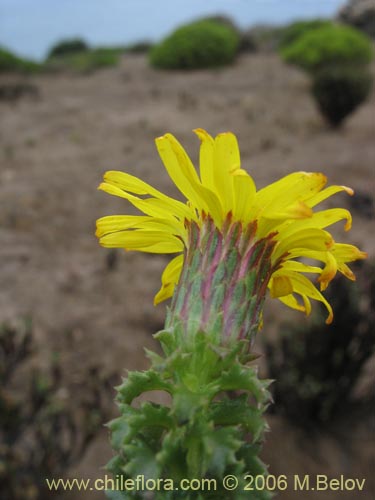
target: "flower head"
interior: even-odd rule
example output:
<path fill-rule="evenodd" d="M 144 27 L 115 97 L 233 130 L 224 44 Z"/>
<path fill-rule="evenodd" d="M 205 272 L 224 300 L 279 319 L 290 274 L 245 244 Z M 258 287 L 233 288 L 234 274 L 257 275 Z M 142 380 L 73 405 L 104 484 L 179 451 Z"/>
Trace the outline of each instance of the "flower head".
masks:
<path fill-rule="evenodd" d="M 156 304 L 172 296 L 179 281 L 184 262 L 195 244 L 209 245 L 202 235 L 213 230 L 229 236 L 220 239 L 223 249 L 226 244 L 235 244 L 239 257 L 238 277 L 248 268 L 255 248 L 262 248 L 262 254 L 267 256 L 267 269 L 258 285 L 264 293 L 267 286 L 271 295 L 290 307 L 309 314 L 311 310 L 310 298 L 324 303 L 328 311 L 327 324 L 333 320 L 332 308 L 322 294 L 338 271 L 353 281 L 355 277 L 346 263 L 365 258 L 366 254 L 354 246 L 335 242 L 327 227 L 341 220 L 345 220 L 345 231 L 350 229 L 352 221 L 350 211 L 340 208 L 314 211 L 317 205 L 337 192 L 344 191 L 350 195 L 354 192 L 346 186 L 326 186 L 327 178 L 321 173 L 295 172 L 257 191 L 252 177 L 241 166 L 237 138 L 230 132 L 222 133 L 213 138 L 203 129 L 194 130 L 200 141 L 199 175 L 186 152 L 173 135 L 167 134 L 155 140 L 158 152 L 171 179 L 187 200 L 185 204 L 164 194 L 134 176 L 118 171 L 107 171 L 99 189 L 128 200 L 145 215 L 138 216 L 128 215 L 105 216 L 97 221 L 97 235 L 102 246 L 147 252 L 177 254 L 166 267 L 162 275 L 162 287 L 155 297 Z M 320 291 L 304 274 L 317 274 Z M 303 262 L 299 258 L 322 262 L 322 267 Z M 203 260 L 213 259 L 217 252 L 203 256 Z M 220 252 L 221 258 L 228 258 L 229 252 Z M 233 294 L 233 278 L 227 284 Z M 197 239 L 191 236 L 198 233 Z"/>

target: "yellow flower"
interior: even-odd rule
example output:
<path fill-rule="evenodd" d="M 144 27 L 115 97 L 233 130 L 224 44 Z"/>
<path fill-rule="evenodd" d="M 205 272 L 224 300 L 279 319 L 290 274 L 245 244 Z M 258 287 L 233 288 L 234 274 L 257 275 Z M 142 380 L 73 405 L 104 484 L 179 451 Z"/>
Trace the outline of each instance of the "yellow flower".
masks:
<path fill-rule="evenodd" d="M 189 244 L 189 229 L 194 222 L 199 228 L 208 216 L 220 230 L 228 219 L 233 223 L 240 222 L 243 228 L 256 221 L 256 241 L 271 235 L 275 243 L 271 257 L 274 270 L 268 282 L 270 294 L 288 306 L 309 314 L 311 310 L 310 299 L 321 301 L 328 310 L 327 324 L 333 319 L 332 307 L 304 273 L 317 273 L 320 290 L 325 290 L 338 271 L 350 279 L 356 279 L 346 263 L 367 257 L 365 253 L 351 245 L 336 243 L 325 228 L 341 220 L 346 220 L 345 229 L 349 230 L 352 222 L 350 212 L 342 208 L 313 211 L 317 205 L 337 192 L 344 191 L 350 195 L 354 192 L 346 186 L 332 186 L 325 188 L 327 178 L 321 173 L 295 172 L 257 191 L 251 176 L 240 165 L 240 155 L 236 137 L 230 132 L 222 133 L 213 138 L 203 129 L 194 130 L 201 142 L 198 174 L 186 152 L 173 135 L 167 134 L 155 140 L 158 152 L 171 179 L 188 201 L 184 203 L 167 196 L 141 180 L 129 174 L 117 171 L 106 172 L 99 189 L 128 200 L 145 215 L 140 216 L 124 215 L 107 216 L 97 220 L 97 234 L 103 247 L 115 247 L 146 252 L 179 254 L 170 261 L 162 275 L 162 287 L 155 297 L 156 304 L 172 296 L 179 279 L 184 260 L 184 252 Z M 301 262 L 300 258 L 314 259 L 323 263 L 323 268 Z"/>

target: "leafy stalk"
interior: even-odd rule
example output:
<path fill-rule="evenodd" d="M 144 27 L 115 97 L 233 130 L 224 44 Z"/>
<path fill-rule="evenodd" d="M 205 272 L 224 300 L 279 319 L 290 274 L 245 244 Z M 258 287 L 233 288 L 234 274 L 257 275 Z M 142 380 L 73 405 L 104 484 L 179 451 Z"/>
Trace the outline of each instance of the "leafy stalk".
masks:
<path fill-rule="evenodd" d="M 108 423 L 112 437 L 112 445 L 118 454 L 108 463 L 108 469 L 119 479 L 135 478 L 140 475 L 150 479 L 167 478 L 173 480 L 173 491 L 155 491 L 153 498 L 166 500 L 173 499 L 266 499 L 271 497 L 266 491 L 243 492 L 245 474 L 264 475 L 267 469 L 257 456 L 266 426 L 262 415 L 270 399 L 267 389 L 270 381 L 259 381 L 256 368 L 249 363 L 250 356 L 244 354 L 246 341 L 239 341 L 235 347 L 222 347 L 215 341 L 214 336 L 197 332 L 193 342 L 188 341 L 180 324 L 173 329 L 161 331 L 156 336 L 163 349 L 163 357 L 148 351 L 151 362 L 151 368 L 144 372 L 131 372 L 118 388 L 118 400 L 121 416 Z M 210 478 L 215 480 L 215 491 L 176 491 L 181 480 Z M 171 405 L 164 405 L 146 402 L 137 407 L 131 406 L 136 397 L 147 391 L 162 391 L 170 395 Z M 110 499 L 138 499 L 147 498 L 146 491 L 112 491 L 107 493 Z M 233 492 L 223 489 L 222 478 L 229 473 L 235 476 L 240 480 L 238 488 Z"/>

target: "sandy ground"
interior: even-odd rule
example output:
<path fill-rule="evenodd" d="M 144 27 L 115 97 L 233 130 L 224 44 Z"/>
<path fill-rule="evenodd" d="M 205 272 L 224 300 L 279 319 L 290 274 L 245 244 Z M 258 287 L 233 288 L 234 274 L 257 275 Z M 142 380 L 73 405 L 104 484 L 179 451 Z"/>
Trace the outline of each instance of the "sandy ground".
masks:
<path fill-rule="evenodd" d="M 95 219 L 101 216 L 116 213 L 134 213 L 127 203 L 95 190 L 107 169 L 124 169 L 174 196 L 176 192 L 159 159 L 153 143 L 155 137 L 170 131 L 185 145 L 193 159 L 197 160 L 198 142 L 191 130 L 197 127 L 205 128 L 213 134 L 228 130 L 237 133 L 244 165 L 260 187 L 294 170 L 322 171 L 328 175 L 330 182 L 349 185 L 360 193 L 374 193 L 375 142 L 374 137 L 374 96 L 352 116 L 341 131 L 331 131 L 325 126 L 308 93 L 309 83 L 304 74 L 282 64 L 276 55 L 243 56 L 234 66 L 225 69 L 187 73 L 154 71 L 142 56 L 125 57 L 118 68 L 101 71 L 91 75 L 49 75 L 33 77 L 26 81 L 36 87 L 40 98 L 26 96 L 14 102 L 0 102 L 0 284 L 0 321 L 28 315 L 33 317 L 41 359 L 58 350 L 73 376 L 79 376 L 92 361 L 107 370 L 142 369 L 148 366 L 142 347 L 154 348 L 152 334 L 162 326 L 166 306 L 153 307 L 152 299 L 159 287 L 160 274 L 167 261 L 166 257 L 118 252 L 115 269 L 108 269 L 108 251 L 98 246 L 94 234 Z M 273 423 L 274 430 L 265 447 L 265 458 L 277 474 L 298 470 L 360 475 L 355 465 L 361 446 L 347 453 L 338 440 L 313 447 L 301 447 L 298 435 L 277 419 Z M 111 454 L 104 430 L 72 475 L 94 477 Z M 353 230 L 344 240 L 357 244 L 374 257 L 373 221 L 354 210 Z M 269 304 L 264 322 L 271 332 L 283 309 Z M 350 207 L 347 195 L 338 194 L 334 204 Z M 355 498 L 336 493 L 317 495 L 312 498 Z M 102 498 L 101 494 L 76 494 L 69 498 Z M 278 498 L 292 499 L 301 497 L 289 491 Z M 292 457 L 287 472 L 283 471 L 286 453 Z M 1 77 L 0 83 L 20 80 L 8 75 Z M 342 224 L 334 234 L 343 236 Z M 366 499 L 372 496 L 367 492 L 357 497 Z"/>

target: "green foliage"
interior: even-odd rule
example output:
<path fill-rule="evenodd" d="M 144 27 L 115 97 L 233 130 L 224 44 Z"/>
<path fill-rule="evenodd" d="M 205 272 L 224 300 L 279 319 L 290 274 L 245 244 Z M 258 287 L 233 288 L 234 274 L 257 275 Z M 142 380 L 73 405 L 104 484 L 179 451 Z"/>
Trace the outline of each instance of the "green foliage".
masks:
<path fill-rule="evenodd" d="M 85 41 L 81 39 L 77 38 L 75 39 L 63 40 L 54 45 L 50 50 L 48 54 L 48 58 L 60 57 L 80 53 L 89 50 L 89 47 Z"/>
<path fill-rule="evenodd" d="M 357 286 L 343 277 L 335 279 L 327 290 L 327 298 L 332 305 L 335 313 L 334 323 L 325 326 L 320 316 L 308 325 L 285 325 L 277 341 L 266 341 L 266 357 L 269 369 L 269 375 L 276 380 L 273 385 L 274 404 L 271 409 L 285 415 L 295 424 L 311 429 L 314 424 L 318 426 L 331 423 L 336 416 L 349 411 L 353 399 L 353 392 L 367 362 L 375 352 L 375 332 L 374 328 L 375 316 L 374 300 L 375 294 L 375 263 L 362 264 L 362 270 L 356 271 L 357 281 L 362 286 Z"/>
<path fill-rule="evenodd" d="M 308 71 L 313 73 L 331 65 L 354 65 L 358 66 L 367 64 L 372 60 L 373 52 L 371 41 L 367 36 L 353 28 L 347 26 L 333 25 L 323 26 L 323 27 L 311 30 L 295 40 L 295 42 L 288 45 L 281 51 L 281 55 L 286 62 L 294 64 Z"/>
<path fill-rule="evenodd" d="M 110 462 L 107 467 L 117 478 L 134 479 L 139 475 L 144 475 L 146 479 L 170 478 L 176 487 L 181 479 L 208 478 L 216 480 L 217 490 L 193 492 L 179 490 L 155 492 L 154 500 L 195 499 L 241 499 L 264 500 L 270 498 L 269 492 L 263 491 L 243 492 L 242 478 L 245 474 L 266 475 L 266 468 L 258 458 L 259 448 L 266 425 L 262 415 L 269 401 L 267 387 L 270 381 L 259 381 L 255 368 L 247 364 L 242 354 L 244 345 L 240 342 L 233 348 L 224 348 L 212 343 L 213 339 L 205 334 L 197 333 L 194 339 L 187 339 L 183 331 L 177 328 L 160 332 L 156 337 L 163 346 L 164 356 L 149 352 L 152 366 L 147 372 L 131 372 L 118 389 L 118 400 L 121 416 L 110 422 L 112 445 L 118 454 Z M 135 399 L 146 391 L 163 391 L 171 396 L 171 404 L 167 406 L 146 402 L 137 407 L 132 405 Z M 147 499 L 147 492 L 107 492 L 110 499 Z M 239 478 L 240 484 L 235 492 L 223 490 L 222 479 L 225 474 L 232 474 Z"/>
<path fill-rule="evenodd" d="M 97 49 L 93 49 L 51 58 L 47 60 L 46 65 L 47 69 L 53 71 L 68 70 L 80 73 L 89 73 L 95 70 L 103 68 L 116 66 L 119 62 L 120 52 L 117 48 L 98 48 Z"/>
<path fill-rule="evenodd" d="M 33 73 L 38 71 L 42 67 L 38 63 L 16 56 L 16 55 L 4 48 L 0 47 L 0 73 L 5 72 L 28 73 Z"/>
<path fill-rule="evenodd" d="M 51 71 L 68 70 L 80 73 L 88 73 L 101 68 L 112 67 L 118 64 L 120 55 L 126 49 L 117 47 L 100 47 L 92 49 L 81 39 L 64 40 L 58 43 L 50 51 L 46 63 L 46 68 Z"/>
<path fill-rule="evenodd" d="M 233 19 L 223 14 L 218 14 L 211 16 L 205 17 L 199 20 L 200 22 L 203 21 L 207 21 L 222 25 L 231 29 L 239 34 L 240 34 L 240 31 Z"/>
<path fill-rule="evenodd" d="M 239 45 L 239 35 L 234 29 L 220 22 L 209 20 L 202 20 L 181 27 L 152 49 L 150 53 L 150 61 L 152 65 L 158 68 L 169 69 L 192 69 L 216 67 L 231 63 L 234 59 Z"/>
<path fill-rule="evenodd" d="M 343 66 L 339 67 L 332 66 L 331 68 L 325 68 L 314 75 L 312 87 L 312 93 L 322 114 L 331 126 L 336 127 L 340 126 L 347 117 L 361 104 L 365 101 L 369 94 L 372 86 L 372 76 L 366 69 L 362 69 Z"/>
<path fill-rule="evenodd" d="M 323 27 L 329 27 L 333 25 L 332 21 L 324 19 L 314 19 L 312 20 L 296 21 L 281 29 L 280 32 L 279 48 L 282 49 L 294 43 L 303 36 L 307 33 Z"/>

